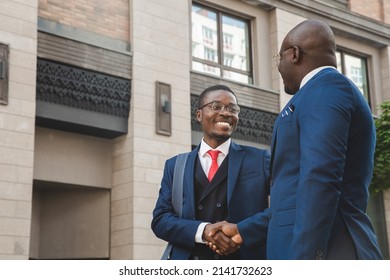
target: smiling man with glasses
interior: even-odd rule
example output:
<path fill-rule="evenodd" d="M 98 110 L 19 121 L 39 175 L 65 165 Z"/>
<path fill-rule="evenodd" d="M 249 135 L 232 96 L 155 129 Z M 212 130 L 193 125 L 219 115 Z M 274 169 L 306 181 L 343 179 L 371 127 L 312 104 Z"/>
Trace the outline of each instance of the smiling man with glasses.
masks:
<path fill-rule="evenodd" d="M 232 141 L 231 137 L 238 124 L 240 109 L 238 105 L 236 95 L 229 87 L 222 85 L 215 85 L 204 90 L 200 95 L 195 116 L 203 131 L 203 138 L 199 146 L 189 153 L 184 169 L 182 216 L 175 212 L 172 200 L 172 188 L 175 166 L 177 155 L 166 162 L 159 196 L 153 214 L 152 228 L 156 236 L 170 243 L 172 247 L 168 259 L 192 259 L 196 260 L 215 259 L 265 259 L 265 244 L 260 243 L 252 246 L 240 246 L 220 231 L 213 236 L 209 235 L 210 231 L 219 225 L 219 221 L 239 222 L 268 207 L 268 181 L 269 153 L 265 150 L 237 144 Z M 220 255 L 216 253 L 206 245 L 210 244 L 218 246 Z"/>

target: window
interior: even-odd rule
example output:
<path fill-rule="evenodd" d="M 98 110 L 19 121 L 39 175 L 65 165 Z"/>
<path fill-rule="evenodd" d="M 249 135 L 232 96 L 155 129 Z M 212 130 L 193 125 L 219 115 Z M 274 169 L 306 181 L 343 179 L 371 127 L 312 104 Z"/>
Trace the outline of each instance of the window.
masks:
<path fill-rule="evenodd" d="M 250 84 L 252 83 L 252 77 L 249 21 L 230 14 L 197 4 L 193 4 L 192 7 L 192 69 L 198 71 L 230 79 L 239 82 Z"/>
<path fill-rule="evenodd" d="M 365 57 L 360 56 L 353 54 L 347 52 L 339 49 L 336 53 L 337 61 L 337 69 L 341 72 L 354 82 L 354 83 L 360 90 L 369 104 L 370 104 L 370 99 L 368 81 L 367 66 L 367 62 Z"/>

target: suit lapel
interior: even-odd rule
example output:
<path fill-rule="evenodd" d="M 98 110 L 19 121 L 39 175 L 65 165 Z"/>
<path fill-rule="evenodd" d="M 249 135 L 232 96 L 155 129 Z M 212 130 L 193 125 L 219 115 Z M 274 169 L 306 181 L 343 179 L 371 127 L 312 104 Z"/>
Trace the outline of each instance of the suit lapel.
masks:
<path fill-rule="evenodd" d="M 229 151 L 228 175 L 227 188 L 227 200 L 228 206 L 229 206 L 232 195 L 237 184 L 238 178 L 240 171 L 244 155 L 240 146 L 232 142 Z"/>
<path fill-rule="evenodd" d="M 195 218 L 195 209 L 194 186 L 194 179 L 195 165 L 195 161 L 197 158 L 199 147 L 199 146 L 196 148 L 192 150 L 188 156 L 187 163 L 186 163 L 184 180 L 183 184 L 183 193 L 185 197 L 184 203 L 186 201 L 188 202 L 183 204 L 183 217 L 193 219 L 191 218 Z"/>
<path fill-rule="evenodd" d="M 271 149 L 270 162 L 270 168 L 269 173 L 271 181 L 273 177 L 272 173 L 274 157 L 275 153 L 276 144 L 277 140 L 277 130 L 278 124 L 281 116 L 279 113 L 279 115 L 276 119 L 274 124 L 273 131 L 272 140 L 270 148 Z"/>
<path fill-rule="evenodd" d="M 300 91 L 300 89 L 289 101 L 283 109 L 276 119 L 274 124 L 273 131 L 272 139 L 270 148 L 271 150 L 270 169 L 269 174 L 272 181 L 272 176 L 273 176 L 272 172 L 273 168 L 274 158 L 276 148 L 277 138 L 277 134 L 278 126 L 283 114 L 287 111 L 288 114 L 290 112 L 289 109 L 291 105 L 294 101 L 295 99 L 298 95 Z M 272 187 L 272 182 L 271 185 Z"/>

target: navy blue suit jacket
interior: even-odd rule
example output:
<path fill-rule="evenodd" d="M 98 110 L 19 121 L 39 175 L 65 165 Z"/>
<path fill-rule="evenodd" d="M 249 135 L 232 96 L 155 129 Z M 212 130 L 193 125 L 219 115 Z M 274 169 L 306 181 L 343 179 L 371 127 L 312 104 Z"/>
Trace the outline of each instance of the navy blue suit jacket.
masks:
<path fill-rule="evenodd" d="M 268 230 L 267 259 L 382 259 L 370 220 L 366 213 L 369 195 L 368 189 L 372 175 L 375 143 L 375 129 L 371 112 L 363 96 L 353 83 L 335 69 L 327 68 L 319 72 L 298 91 L 282 111 L 275 122 L 271 150 L 271 181 L 270 208 L 268 213 L 271 217 Z M 262 239 L 267 231 L 267 220 L 264 214 L 259 214 L 238 225 L 245 243 L 249 245 Z"/>
<path fill-rule="evenodd" d="M 172 193 L 172 186 L 174 166 L 176 161 L 176 156 L 166 161 L 158 199 L 153 214 L 152 229 L 156 236 L 174 245 L 171 255 L 171 259 L 188 259 L 195 245 L 195 234 L 200 223 L 209 221 L 202 221 L 196 220 L 195 213 L 194 180 L 194 168 L 198 155 L 199 146 L 189 153 L 185 169 L 183 192 L 183 209 L 182 218 L 178 217 L 174 212 L 171 201 Z M 227 197 L 228 209 L 228 221 L 236 223 L 245 219 L 263 210 L 268 207 L 268 186 L 269 152 L 252 147 L 238 145 L 232 142 L 229 150 L 228 161 Z M 245 246 L 241 246 L 239 250 L 239 255 L 240 259 L 265 259 L 265 239 L 262 244 L 257 244 L 249 248 Z"/>

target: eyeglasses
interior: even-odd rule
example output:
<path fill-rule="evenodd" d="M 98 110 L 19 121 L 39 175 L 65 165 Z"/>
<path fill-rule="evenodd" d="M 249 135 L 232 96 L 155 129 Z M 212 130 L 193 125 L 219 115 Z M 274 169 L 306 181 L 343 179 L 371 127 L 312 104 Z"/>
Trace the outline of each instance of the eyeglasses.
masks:
<path fill-rule="evenodd" d="M 235 104 L 231 104 L 225 105 L 221 102 L 219 101 L 212 101 L 200 107 L 199 110 L 200 110 L 207 106 L 214 112 L 216 113 L 220 113 L 224 110 L 225 110 L 229 113 L 234 115 L 238 115 L 240 111 L 240 107 L 239 106 Z"/>
<path fill-rule="evenodd" d="M 308 54 L 307 51 L 298 46 L 294 45 L 292 46 L 291 46 L 285 49 L 279 53 L 274 55 L 273 57 L 275 65 L 278 67 L 281 59 L 281 54 L 282 54 L 292 48 L 297 47 L 299 51 L 305 54 Z"/>

